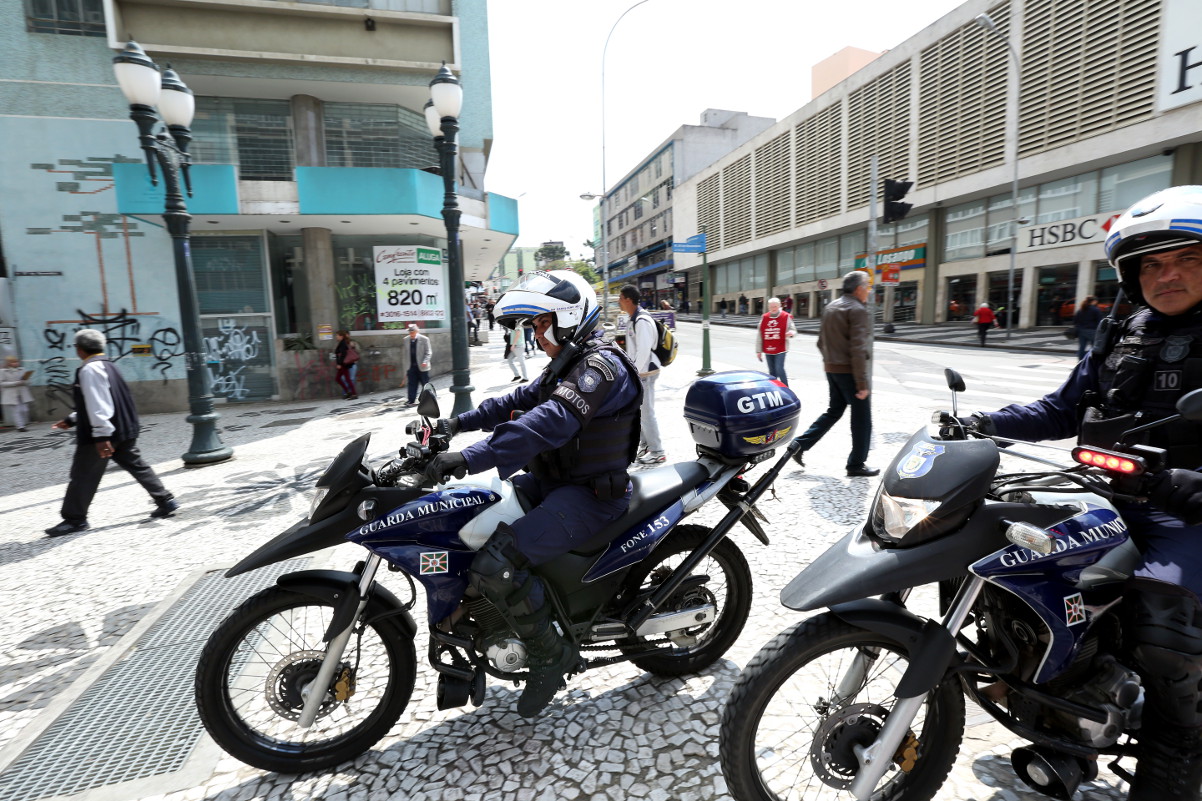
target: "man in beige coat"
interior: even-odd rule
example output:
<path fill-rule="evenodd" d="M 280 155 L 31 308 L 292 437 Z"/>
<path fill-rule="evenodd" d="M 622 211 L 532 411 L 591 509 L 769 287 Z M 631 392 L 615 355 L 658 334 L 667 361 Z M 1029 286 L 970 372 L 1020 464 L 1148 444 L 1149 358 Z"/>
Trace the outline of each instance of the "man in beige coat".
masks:
<path fill-rule="evenodd" d="M 818 346 L 823 358 L 829 391 L 829 408 L 798 438 L 803 446 L 794 458 L 804 468 L 802 453 L 814 446 L 842 416 L 847 407 L 851 407 L 852 448 L 846 464 L 847 476 L 876 476 L 880 470 L 866 466 L 871 435 L 870 377 L 871 339 L 871 322 L 866 303 L 870 290 L 868 273 L 856 270 L 844 275 L 842 285 L 842 296 L 823 309 Z"/>

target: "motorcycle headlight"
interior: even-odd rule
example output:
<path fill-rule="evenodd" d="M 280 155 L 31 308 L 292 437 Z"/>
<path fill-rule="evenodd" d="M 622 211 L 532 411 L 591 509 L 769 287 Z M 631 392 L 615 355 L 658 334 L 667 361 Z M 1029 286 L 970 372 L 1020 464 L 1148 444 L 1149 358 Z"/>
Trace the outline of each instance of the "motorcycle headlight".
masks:
<path fill-rule="evenodd" d="M 310 507 L 309 518 L 312 519 L 315 513 L 329 493 L 329 487 L 317 487 L 315 490 Z"/>
<path fill-rule="evenodd" d="M 879 500 L 883 518 L 882 522 L 886 533 L 891 537 L 899 539 L 923 521 L 939 507 L 940 503 L 936 501 L 892 496 L 882 491 Z"/>

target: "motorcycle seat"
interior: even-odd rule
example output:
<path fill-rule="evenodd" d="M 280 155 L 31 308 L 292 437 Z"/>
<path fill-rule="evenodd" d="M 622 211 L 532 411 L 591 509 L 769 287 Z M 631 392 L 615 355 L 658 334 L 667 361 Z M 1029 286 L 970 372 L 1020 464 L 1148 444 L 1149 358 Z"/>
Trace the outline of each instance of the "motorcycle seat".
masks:
<path fill-rule="evenodd" d="M 1104 584 L 1124 581 L 1129 578 L 1141 559 L 1141 555 L 1134 543 L 1129 539 L 1108 552 L 1094 564 L 1083 569 L 1076 584 L 1078 589 L 1087 590 Z"/>
<path fill-rule="evenodd" d="M 709 478 L 709 471 L 702 465 L 696 462 L 682 462 L 636 473 L 631 476 L 632 491 L 630 505 L 627 512 L 587 540 L 572 549 L 572 553 L 588 555 L 602 548 L 619 537 L 630 532 L 634 525 L 662 511 L 674 501 Z"/>

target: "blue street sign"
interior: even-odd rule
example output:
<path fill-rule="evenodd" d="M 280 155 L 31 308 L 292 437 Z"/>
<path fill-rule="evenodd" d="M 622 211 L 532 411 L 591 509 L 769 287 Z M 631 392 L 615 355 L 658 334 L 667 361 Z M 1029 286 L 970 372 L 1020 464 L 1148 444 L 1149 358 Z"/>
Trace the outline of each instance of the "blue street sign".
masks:
<path fill-rule="evenodd" d="M 672 246 L 673 253 L 704 253 L 706 250 L 706 234 L 702 233 L 690 237 L 684 242 L 674 242 Z"/>

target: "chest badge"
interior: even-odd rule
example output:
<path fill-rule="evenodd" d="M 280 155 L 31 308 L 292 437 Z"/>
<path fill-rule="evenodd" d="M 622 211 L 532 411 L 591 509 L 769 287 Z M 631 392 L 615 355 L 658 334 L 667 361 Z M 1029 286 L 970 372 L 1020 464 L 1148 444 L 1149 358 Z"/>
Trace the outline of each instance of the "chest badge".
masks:
<path fill-rule="evenodd" d="M 1188 354 L 1194 337 L 1187 335 L 1177 335 L 1175 336 L 1168 336 L 1165 340 L 1160 352 L 1160 357 L 1164 362 L 1171 363 L 1175 363 L 1183 360 Z"/>
<path fill-rule="evenodd" d="M 945 446 L 922 442 L 915 444 L 911 450 L 899 463 L 897 467 L 898 476 L 903 479 L 921 477 L 927 474 L 933 466 L 935 459 L 945 451 Z"/>

